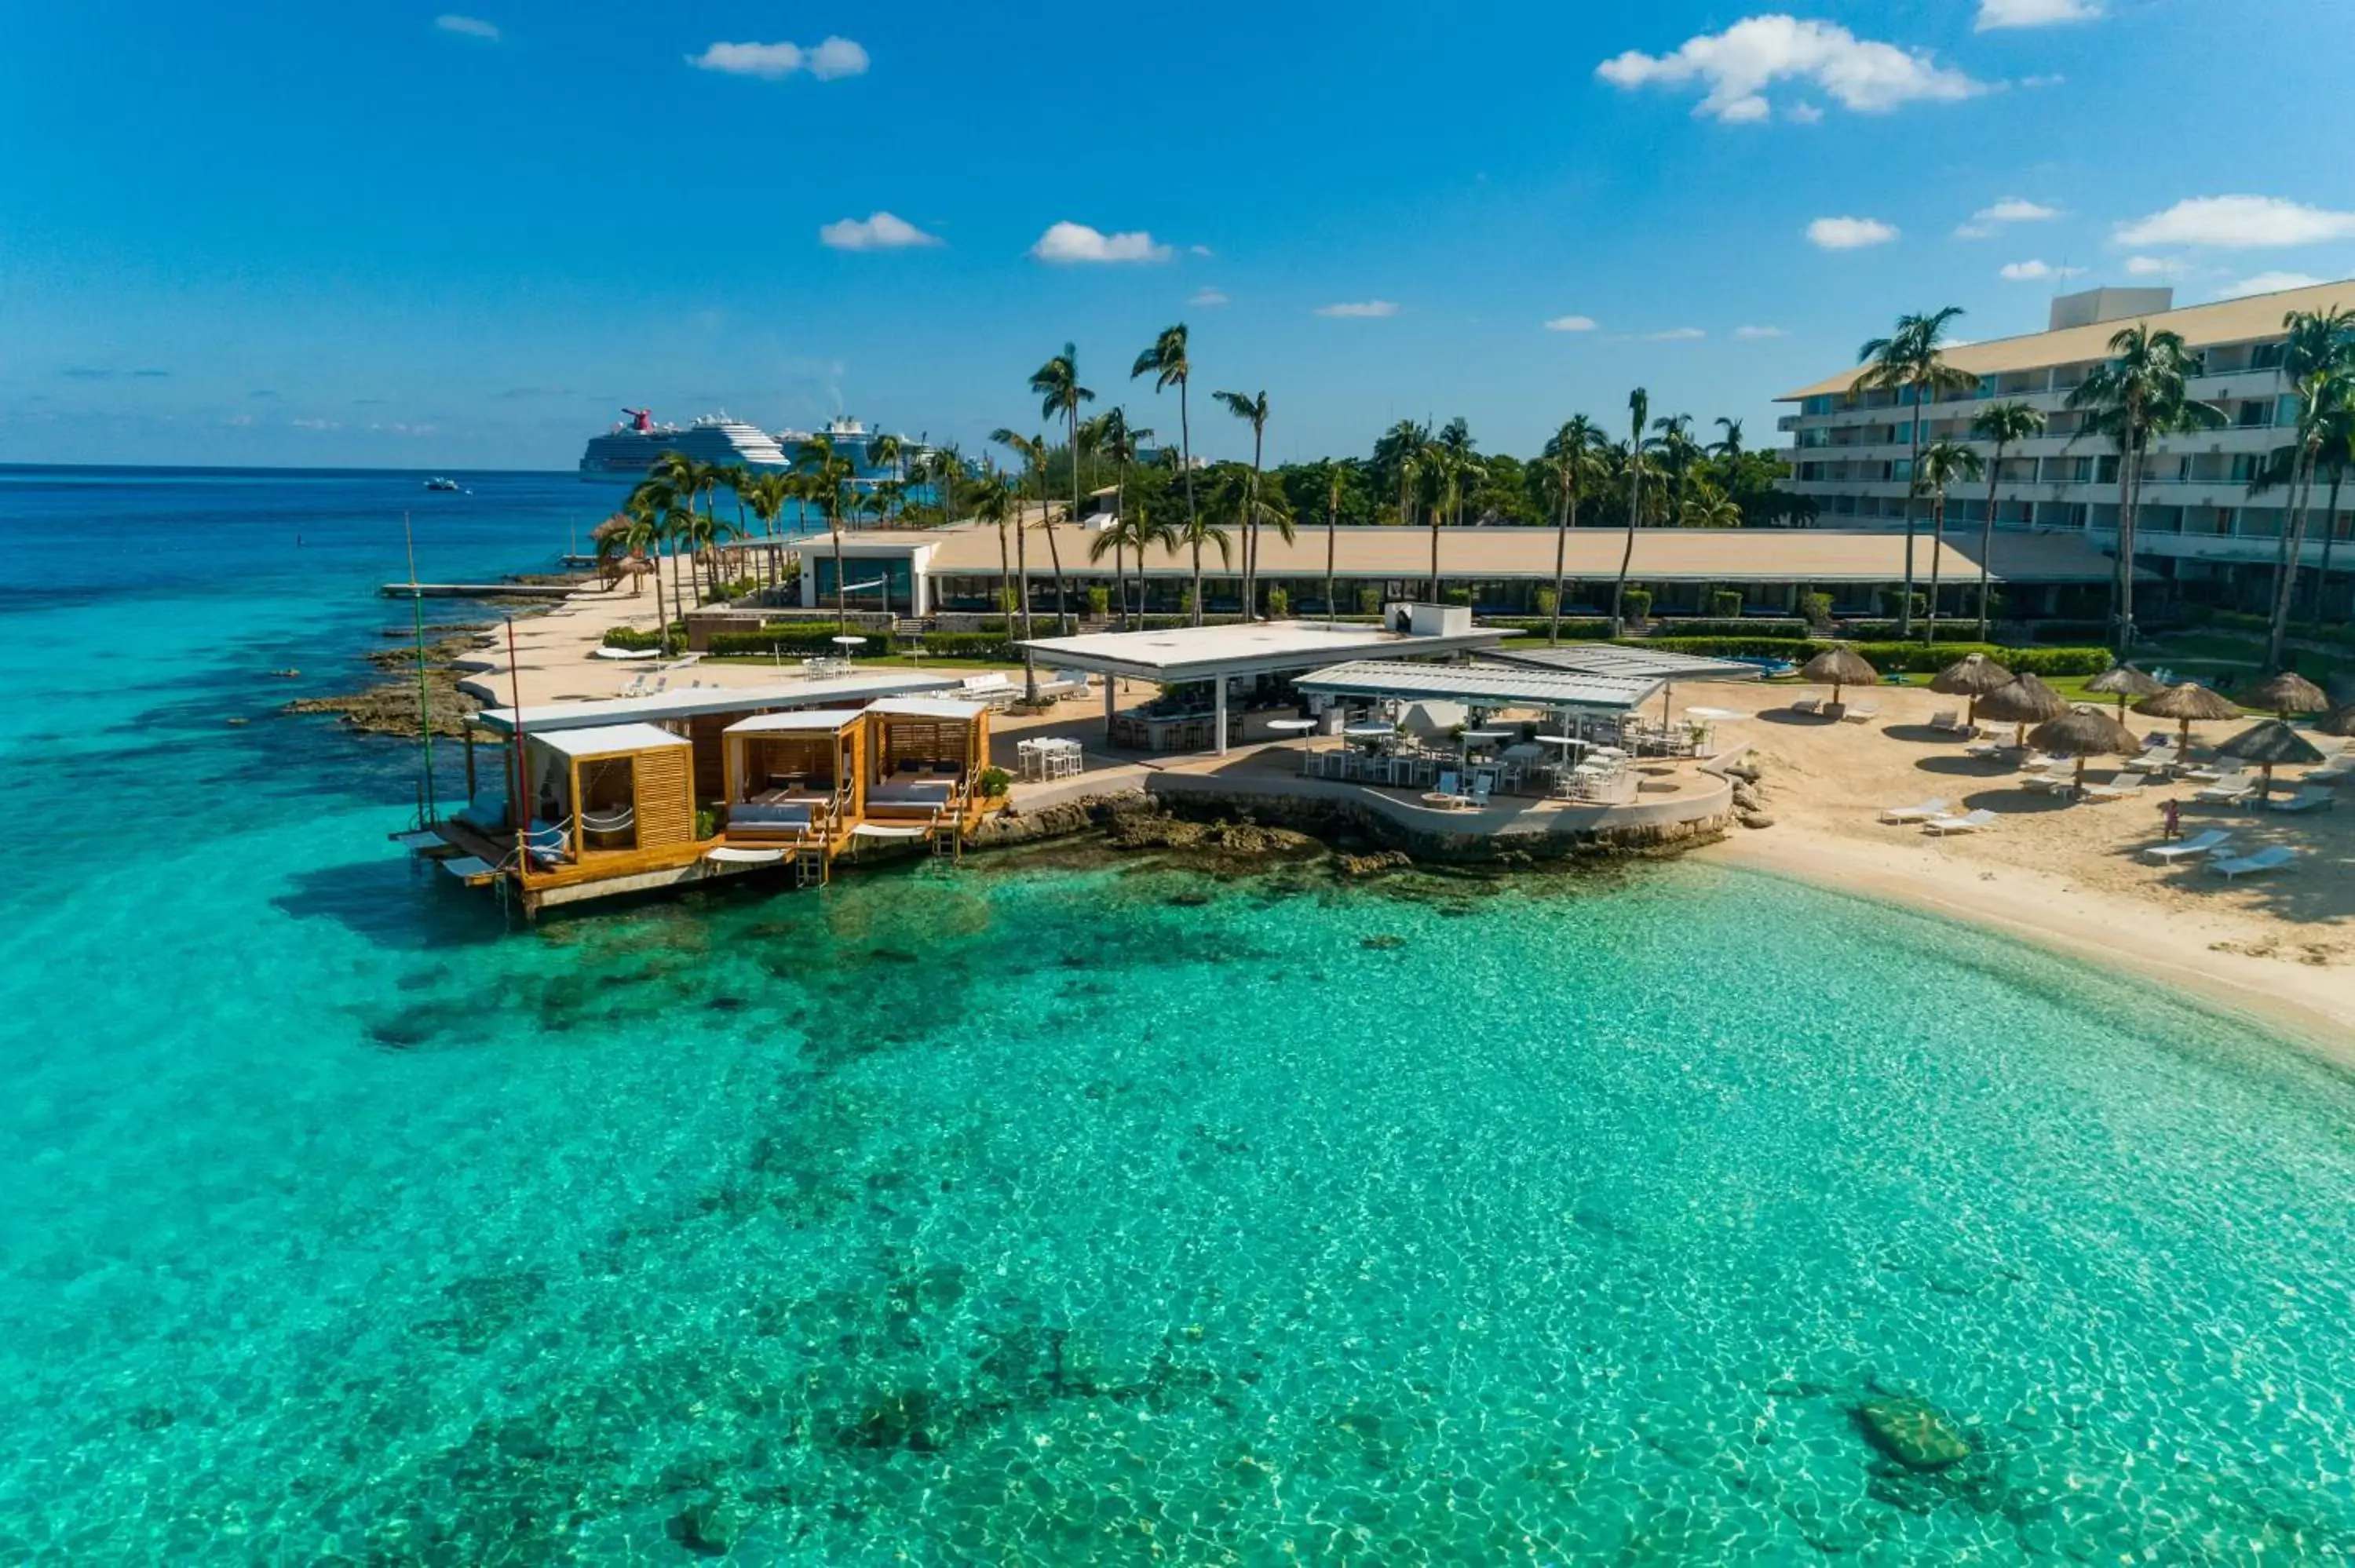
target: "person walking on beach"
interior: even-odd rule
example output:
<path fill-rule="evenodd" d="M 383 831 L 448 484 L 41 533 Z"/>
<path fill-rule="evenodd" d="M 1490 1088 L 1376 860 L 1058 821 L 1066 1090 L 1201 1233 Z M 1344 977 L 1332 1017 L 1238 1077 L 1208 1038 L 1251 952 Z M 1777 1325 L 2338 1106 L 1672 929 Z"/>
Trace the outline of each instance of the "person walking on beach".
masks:
<path fill-rule="evenodd" d="M 2180 837 L 2180 806 L 2176 800 L 2169 798 L 2160 803 L 2158 809 L 2162 818 L 2162 842 L 2173 842 Z"/>

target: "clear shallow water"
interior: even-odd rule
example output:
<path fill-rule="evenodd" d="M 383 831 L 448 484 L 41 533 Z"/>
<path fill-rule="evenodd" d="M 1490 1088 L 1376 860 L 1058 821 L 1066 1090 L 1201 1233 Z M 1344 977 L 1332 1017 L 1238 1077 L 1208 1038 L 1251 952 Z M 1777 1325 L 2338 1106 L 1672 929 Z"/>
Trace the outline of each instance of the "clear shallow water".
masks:
<path fill-rule="evenodd" d="M 329 567 L 221 524 L 218 576 L 116 550 L 83 605 L 12 609 L 0 650 L 21 803 L 57 832 L 21 851 L 0 975 L 0 1557 L 92 1561 L 681 1562 L 729 1542 L 738 1562 L 1373 1561 L 2340 1562 L 2354 1546 L 2355 1086 L 2296 1053 L 2128 983 L 1943 924 L 1698 865 L 1505 890 L 1343 891 L 1300 869 L 1242 884 L 1044 859 L 847 879 L 826 895 L 707 898 L 501 935 L 490 908 L 386 855 L 410 794 L 406 750 L 268 715 L 252 673 L 293 662 L 325 676 L 376 638 L 381 524 L 414 481 L 355 478 L 290 498 L 282 481 L 242 481 L 221 514 L 282 506 L 350 556 Z M 106 510 L 109 541 L 168 538 L 176 501 L 105 486 L 38 506 L 0 477 L 0 523 L 18 559 L 80 557 Z M 1876 1457 L 1850 1411 L 1888 1393 L 1929 1399 L 1970 1435 L 1972 1457 L 1927 1478 Z M 443 546 L 485 571 L 546 550 L 577 486 L 525 479 Z M 190 829 L 124 832 L 116 813 L 160 787 Z"/>

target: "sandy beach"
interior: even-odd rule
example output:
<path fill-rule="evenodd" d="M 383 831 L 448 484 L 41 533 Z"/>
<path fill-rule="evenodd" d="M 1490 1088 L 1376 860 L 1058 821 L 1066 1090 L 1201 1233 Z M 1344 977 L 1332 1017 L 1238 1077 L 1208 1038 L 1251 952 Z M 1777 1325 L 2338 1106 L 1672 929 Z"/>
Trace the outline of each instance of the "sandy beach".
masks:
<path fill-rule="evenodd" d="M 1957 705 L 1919 687 L 1874 690 L 1880 715 L 1865 724 L 1833 723 L 1788 712 L 1801 688 L 1695 685 L 1680 689 L 1679 701 L 1755 714 L 1727 735 L 1752 744 L 1764 770 L 1774 827 L 1739 832 L 1702 856 L 1987 924 L 2098 963 L 2123 964 L 2251 1015 L 2355 1064 L 2355 809 L 2293 814 L 2191 803 L 2192 785 L 2152 785 L 2136 800 L 2072 804 L 2020 788 L 2011 765 L 1966 758 L 1961 741 L 1926 727 L 1932 714 Z M 2199 863 L 2172 868 L 2149 863 L 2140 851 L 2161 841 L 2158 803 L 2172 796 L 2183 804 L 2183 833 L 2223 827 L 2244 850 L 2281 842 L 2304 852 L 2287 871 L 2229 883 Z M 1984 833 L 1941 837 L 1878 821 L 1881 810 L 1944 796 L 1956 811 L 1985 808 L 2001 813 L 2000 825 Z M 2196 744 L 2223 740 L 2254 720 L 2193 726 Z M 2089 762 L 2088 779 L 2108 779 L 2115 762 Z M 2137 731 L 2170 726 L 2128 715 Z M 2284 769 L 2279 778 L 2293 788 L 2299 770 Z"/>

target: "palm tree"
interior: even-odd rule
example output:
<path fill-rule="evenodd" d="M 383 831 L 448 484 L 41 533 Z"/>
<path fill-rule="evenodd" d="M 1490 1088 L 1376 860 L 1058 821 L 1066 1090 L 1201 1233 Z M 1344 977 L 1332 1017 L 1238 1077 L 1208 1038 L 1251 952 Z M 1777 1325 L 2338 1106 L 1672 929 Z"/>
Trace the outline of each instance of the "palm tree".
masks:
<path fill-rule="evenodd" d="M 1990 565 L 1998 490 L 2006 447 L 2041 436 L 2047 424 L 2045 414 L 2030 405 L 2013 402 L 1995 405 L 1977 413 L 1968 430 L 1972 439 L 1992 445 L 1994 454 L 1986 466 L 1987 493 L 1981 529 L 1977 641 L 1986 643 L 1989 635 Z"/>
<path fill-rule="evenodd" d="M 600 543 L 601 551 L 609 541 L 629 555 L 645 557 L 652 564 L 657 601 L 658 647 L 665 656 L 669 652 L 670 620 L 666 610 L 659 556 L 664 542 L 665 514 L 669 505 L 668 493 L 660 487 L 643 484 L 634 489 L 623 503 L 621 514 L 627 520 L 625 527 Z"/>
<path fill-rule="evenodd" d="M 1149 519 L 1146 508 L 1141 500 L 1133 514 L 1124 509 L 1116 514 L 1111 525 L 1098 531 L 1090 544 L 1089 558 L 1092 563 L 1100 562 L 1106 552 L 1113 554 L 1121 623 L 1124 629 L 1130 623 L 1124 563 L 1125 554 L 1133 548 L 1139 562 L 1142 579 L 1148 546 L 1158 544 L 1167 551 L 1174 550 L 1179 535 L 1167 522 Z"/>
<path fill-rule="evenodd" d="M 1401 420 L 1378 439 L 1372 453 L 1372 466 L 1378 477 L 1383 470 L 1395 467 L 1398 476 L 1399 525 L 1404 527 L 1412 525 L 1412 501 L 1422 454 L 1430 442 L 1431 433 L 1427 428 L 1412 420 Z"/>
<path fill-rule="evenodd" d="M 1691 528 L 1722 528 L 1742 526 L 1744 520 L 1741 507 L 1724 490 L 1703 476 L 1692 484 L 1685 500 L 1678 504 L 1675 515 L 1678 526 Z"/>
<path fill-rule="evenodd" d="M 1548 443 L 1543 460 L 1555 482 L 1559 498 L 1557 541 L 1552 607 L 1549 629 L 1549 645 L 1558 645 L 1566 574 L 1567 533 L 1576 525 L 1577 510 L 1582 495 L 1601 476 L 1600 431 L 1582 413 L 1563 423 Z"/>
<path fill-rule="evenodd" d="M 1337 519 L 1347 476 L 1341 465 L 1327 462 L 1327 548 L 1325 577 L 1327 625 L 1336 624 L 1337 620 L 1335 577 Z"/>
<path fill-rule="evenodd" d="M 1093 400 L 1095 394 L 1077 381 L 1075 344 L 1067 342 L 1061 353 L 1042 365 L 1029 378 L 1029 389 L 1041 397 L 1041 415 L 1046 419 L 1065 421 L 1071 473 L 1072 498 L 1069 520 L 1076 524 L 1080 516 L 1082 492 L 1080 416 L 1082 405 Z"/>
<path fill-rule="evenodd" d="M 1865 366 L 1853 384 L 1853 390 L 1888 388 L 1911 404 L 1909 477 L 1917 471 L 1925 434 L 1923 412 L 1932 402 L 1977 388 L 1978 377 L 1948 364 L 1942 355 L 1947 325 L 1965 312 L 1959 307 L 1948 306 L 1931 313 L 1901 315 L 1891 336 L 1867 341 L 1857 356 Z M 1915 578 L 1916 492 L 1909 487 L 1906 503 L 1905 575 L 1898 635 L 1910 638 Z"/>
<path fill-rule="evenodd" d="M 871 489 L 873 499 L 884 503 L 874 508 L 879 523 L 889 521 L 890 514 L 890 503 L 904 499 L 905 455 L 903 444 L 899 435 L 880 433 L 870 438 L 867 443 L 866 457 L 868 469 L 880 472 L 881 478 Z M 882 489 L 886 482 L 897 487 L 889 491 Z"/>
<path fill-rule="evenodd" d="M 1473 454 L 1476 443 L 1469 431 L 1467 420 L 1459 416 L 1451 419 L 1438 433 L 1434 444 L 1444 456 L 1452 493 L 1452 522 L 1460 526 L 1462 523 L 1462 509 L 1468 487 L 1465 482 L 1479 470 L 1479 460 Z"/>
<path fill-rule="evenodd" d="M 1231 535 L 1215 523 L 1189 510 L 1188 520 L 1183 527 L 1173 529 L 1176 540 L 1188 546 L 1191 553 L 1192 578 L 1191 595 L 1192 624 L 1199 628 L 1203 623 L 1204 606 L 1202 584 L 1201 553 L 1204 543 L 1214 543 L 1218 547 L 1222 565 L 1232 565 Z"/>
<path fill-rule="evenodd" d="M 1190 450 L 1190 423 L 1188 404 L 1190 367 L 1188 328 L 1181 323 L 1164 329 L 1151 346 L 1138 355 L 1132 367 L 1132 380 L 1149 373 L 1155 376 L 1156 393 L 1175 384 L 1180 394 L 1181 423 L 1180 460 L 1185 484 L 1188 534 L 1199 535 Z M 1200 613 L 1198 580 L 1196 607 L 1197 623 Z"/>
<path fill-rule="evenodd" d="M 805 477 L 802 498 L 818 503 L 831 536 L 838 629 L 839 635 L 847 635 L 846 572 L 842 549 L 841 518 L 846 491 L 855 472 L 851 460 L 837 451 L 831 437 L 819 433 L 806 438 L 796 452 L 796 465 Z"/>
<path fill-rule="evenodd" d="M 1669 515 L 1681 520 L 1693 464 L 1703 455 L 1703 450 L 1689 435 L 1693 418 L 1686 413 L 1659 417 L 1651 423 L 1657 435 L 1656 443 L 1672 486 Z"/>
<path fill-rule="evenodd" d="M 2308 607 L 2308 621 L 2318 630 L 2321 627 L 2323 609 L 2338 527 L 2341 487 L 2355 461 L 2355 399 L 2341 398 L 2326 418 L 2320 461 L 2328 470 L 2329 479 L 2322 552 Z"/>
<path fill-rule="evenodd" d="M 1234 416 L 1252 425 L 1254 438 L 1250 501 L 1246 509 L 1255 517 L 1258 508 L 1258 493 L 1263 456 L 1263 436 L 1270 411 L 1268 397 L 1263 389 L 1253 397 L 1233 391 L 1214 391 L 1213 397 Z M 1258 613 L 1255 584 L 1258 566 L 1257 526 L 1255 520 L 1245 524 L 1243 543 L 1243 598 L 1246 619 L 1255 619 Z"/>
<path fill-rule="evenodd" d="M 773 470 L 751 474 L 740 487 L 740 493 L 761 525 L 768 545 L 766 576 L 772 588 L 776 583 L 777 563 L 774 539 L 776 525 L 794 490 L 795 476 Z"/>
<path fill-rule="evenodd" d="M 1011 566 L 1007 533 L 1009 520 L 1018 520 L 1018 497 L 992 461 L 987 462 L 969 498 L 975 521 L 996 528 L 1001 556 L 1001 576 L 997 597 L 1000 614 L 1012 618 L 1015 602 L 1011 594 Z M 1024 635 L 1028 631 L 1026 608 Z"/>
<path fill-rule="evenodd" d="M 1429 601 L 1434 604 L 1442 603 L 1440 550 L 1441 524 L 1458 501 L 1461 471 L 1457 459 L 1443 442 L 1435 440 L 1427 445 L 1415 462 L 1420 499 L 1427 509 L 1429 520 L 1431 561 Z"/>
<path fill-rule="evenodd" d="M 1632 435 L 1627 447 L 1629 492 L 1626 531 L 1622 564 L 1614 588 L 1612 610 L 1612 635 L 1616 635 L 1624 629 L 1623 609 L 1625 591 L 1632 563 L 1642 488 L 1644 436 L 1649 408 L 1648 392 L 1640 387 L 1631 391 L 1628 405 L 1632 418 Z"/>
<path fill-rule="evenodd" d="M 2108 344 L 2113 358 L 2094 368 L 2068 397 L 2067 406 L 2089 416 L 2078 433 L 2106 435 L 2119 450 L 2119 540 L 2113 590 L 2116 652 L 2126 657 L 2133 641 L 2134 547 L 2142 461 L 2152 436 L 2221 426 L 2225 417 L 2218 410 L 2188 396 L 2188 379 L 2198 373 L 2198 363 L 2180 334 L 2140 323 L 2114 334 Z"/>
<path fill-rule="evenodd" d="M 2282 535 L 2266 657 L 2268 671 L 2282 669 L 2288 620 L 2310 512 L 2315 472 L 2329 438 L 2332 411 L 2346 405 L 2355 379 L 2355 344 L 2350 344 L 2350 333 L 2355 333 L 2355 311 L 2337 306 L 2324 313 L 2292 312 L 2283 321 L 2288 334 L 2282 365 L 2297 401 L 2297 474 L 2291 498 L 2296 509 Z"/>
<path fill-rule="evenodd" d="M 649 467 L 646 482 L 664 485 L 674 503 L 692 512 L 697 500 L 718 483 L 719 471 L 715 465 L 705 463 L 675 450 L 658 453 Z M 675 551 L 672 559 L 674 577 L 674 601 L 683 600 L 686 596 L 677 580 L 678 560 Z"/>
<path fill-rule="evenodd" d="M 1720 416 L 1713 422 L 1726 432 L 1722 438 L 1707 445 L 1705 453 L 1726 463 L 1729 480 L 1747 452 L 1743 440 L 1743 425 L 1741 419 Z"/>
<path fill-rule="evenodd" d="M 1925 643 L 1934 643 L 1939 608 L 1940 574 L 1943 554 L 1943 528 L 1947 491 L 1952 484 L 1966 479 L 1977 477 L 1986 471 L 1983 461 L 1974 449 L 1961 441 L 1940 440 L 1923 450 L 1915 469 L 1912 488 L 1932 498 L 1932 568 L 1925 630 Z"/>
<path fill-rule="evenodd" d="M 1043 438 L 1027 438 L 1009 429 L 1001 428 L 992 432 L 992 441 L 1008 448 L 1021 461 L 1025 472 L 1038 477 L 1043 512 L 1047 504 L 1045 498 L 1045 454 Z M 1022 635 L 1027 641 L 1033 633 L 1027 563 L 1027 526 L 1018 505 L 1014 534 Z M 1061 608 L 1059 584 L 1059 630 Z M 1015 491 L 1018 501 L 1020 488 L 1018 481 Z"/>

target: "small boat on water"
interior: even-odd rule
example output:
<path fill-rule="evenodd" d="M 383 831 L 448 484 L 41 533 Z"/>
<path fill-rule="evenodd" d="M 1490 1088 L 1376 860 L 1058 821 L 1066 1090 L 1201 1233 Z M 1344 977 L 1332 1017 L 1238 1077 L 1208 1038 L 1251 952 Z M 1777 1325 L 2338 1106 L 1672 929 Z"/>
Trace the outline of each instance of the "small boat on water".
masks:
<path fill-rule="evenodd" d="M 442 476 L 433 476 L 425 481 L 424 489 L 435 492 L 460 492 L 463 488 L 456 481 Z"/>

